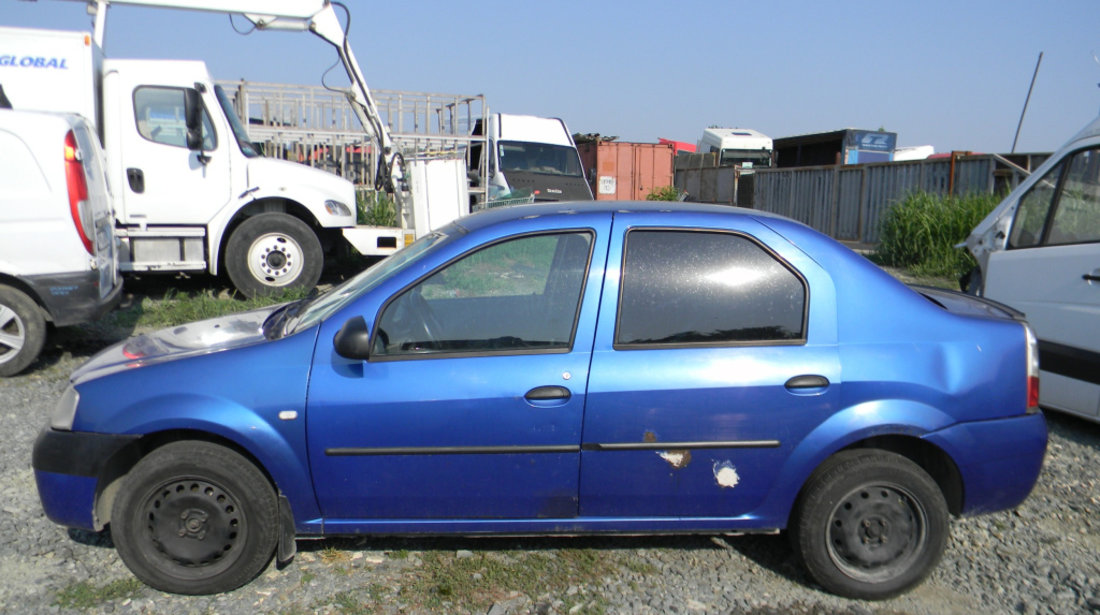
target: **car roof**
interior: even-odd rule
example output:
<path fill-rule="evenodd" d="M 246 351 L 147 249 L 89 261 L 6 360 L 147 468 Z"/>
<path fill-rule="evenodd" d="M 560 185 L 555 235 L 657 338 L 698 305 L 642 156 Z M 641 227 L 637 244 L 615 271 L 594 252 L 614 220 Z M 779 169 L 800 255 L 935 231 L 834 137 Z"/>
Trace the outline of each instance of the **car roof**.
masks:
<path fill-rule="evenodd" d="M 563 201 L 559 202 L 529 204 L 487 209 L 459 219 L 456 223 L 464 229 L 471 231 L 500 223 L 518 219 L 581 213 L 679 213 L 692 214 L 699 213 L 729 216 L 750 216 L 786 220 L 790 220 L 780 215 L 740 207 L 684 202 L 658 201 Z"/>

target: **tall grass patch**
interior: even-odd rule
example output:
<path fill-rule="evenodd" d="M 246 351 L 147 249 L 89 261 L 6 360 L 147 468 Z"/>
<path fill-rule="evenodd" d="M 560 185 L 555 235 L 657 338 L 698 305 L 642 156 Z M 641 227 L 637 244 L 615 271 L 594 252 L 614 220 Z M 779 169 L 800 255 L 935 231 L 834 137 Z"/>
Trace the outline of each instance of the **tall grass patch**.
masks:
<path fill-rule="evenodd" d="M 884 215 L 880 233 L 880 242 L 875 253 L 875 259 L 883 265 L 906 268 L 918 276 L 961 276 L 975 266 L 976 262 L 966 249 L 953 247 L 965 240 L 971 231 L 1001 200 L 1002 196 L 990 194 L 970 194 L 962 196 L 942 196 L 916 191 L 908 196 Z"/>

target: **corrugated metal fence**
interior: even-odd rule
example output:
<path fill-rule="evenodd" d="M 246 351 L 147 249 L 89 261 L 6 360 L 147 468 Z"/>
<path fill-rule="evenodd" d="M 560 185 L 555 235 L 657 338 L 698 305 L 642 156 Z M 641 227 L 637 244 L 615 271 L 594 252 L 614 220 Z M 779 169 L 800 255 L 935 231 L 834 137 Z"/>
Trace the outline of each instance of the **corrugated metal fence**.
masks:
<path fill-rule="evenodd" d="M 757 170 L 754 174 L 753 208 L 785 215 L 841 240 L 873 244 L 878 242 L 881 221 L 885 213 L 908 194 L 917 191 L 939 194 L 989 193 L 1013 187 L 1030 171 L 996 155 L 973 155 L 944 159 L 845 166 L 806 167 L 789 169 Z M 1037 166 L 1044 156 L 1040 155 L 1027 161 L 1027 167 Z"/>

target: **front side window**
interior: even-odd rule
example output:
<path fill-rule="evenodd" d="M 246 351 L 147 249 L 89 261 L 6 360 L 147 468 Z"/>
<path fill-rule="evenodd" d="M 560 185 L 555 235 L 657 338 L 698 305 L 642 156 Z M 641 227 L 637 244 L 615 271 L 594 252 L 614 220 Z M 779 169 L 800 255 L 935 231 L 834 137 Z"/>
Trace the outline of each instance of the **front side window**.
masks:
<path fill-rule="evenodd" d="M 1023 248 L 1044 245 L 1065 245 L 1100 241 L 1100 149 L 1078 151 L 1068 161 L 1060 164 L 1050 171 L 1021 198 L 1008 242 L 1009 248 Z"/>
<path fill-rule="evenodd" d="M 796 343 L 805 339 L 806 286 L 802 278 L 754 240 L 739 234 L 720 232 L 664 230 L 635 230 L 628 233 L 620 291 L 620 304 L 615 342 L 619 348 L 704 344 L 721 345 L 752 343 Z"/>
<path fill-rule="evenodd" d="M 187 148 L 187 134 L 184 89 L 178 88 L 143 86 L 135 89 L 133 97 L 135 117 L 138 133 L 151 142 Z M 216 138 L 210 116 L 204 107 L 202 117 L 203 151 L 213 151 L 216 147 Z"/>
<path fill-rule="evenodd" d="M 566 350 L 571 346 L 592 244 L 592 233 L 581 231 L 526 236 L 499 242 L 475 251 L 450 264 L 393 298 L 386 306 L 378 323 L 372 356 L 376 358 L 415 354 L 519 352 Z"/>

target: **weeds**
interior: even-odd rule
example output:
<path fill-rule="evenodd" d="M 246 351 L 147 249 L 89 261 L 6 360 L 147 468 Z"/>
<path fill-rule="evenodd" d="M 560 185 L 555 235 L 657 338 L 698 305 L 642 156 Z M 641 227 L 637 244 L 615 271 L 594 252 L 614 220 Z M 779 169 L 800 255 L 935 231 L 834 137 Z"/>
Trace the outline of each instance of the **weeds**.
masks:
<path fill-rule="evenodd" d="M 54 599 L 54 605 L 61 608 L 87 610 L 111 601 L 137 597 L 145 587 L 137 578 L 130 577 L 116 580 L 102 586 L 97 586 L 87 581 L 72 584 L 60 590 Z"/>
<path fill-rule="evenodd" d="M 672 186 L 666 186 L 654 188 L 644 197 L 648 201 L 681 201 L 681 196 L 678 190 Z"/>
<path fill-rule="evenodd" d="M 356 192 L 357 223 L 365 225 L 393 227 L 397 226 L 397 212 L 395 202 L 387 195 L 372 191 L 361 190 Z"/>
<path fill-rule="evenodd" d="M 996 205 L 1001 199 L 999 195 L 976 194 L 961 196 L 940 196 L 918 192 L 909 195 L 884 216 L 879 245 L 875 253 L 875 259 L 882 264 L 897 267 L 906 267 L 917 276 L 947 276 L 957 278 L 975 266 L 976 262 L 966 249 L 953 247 L 964 241 L 970 232 Z"/>

